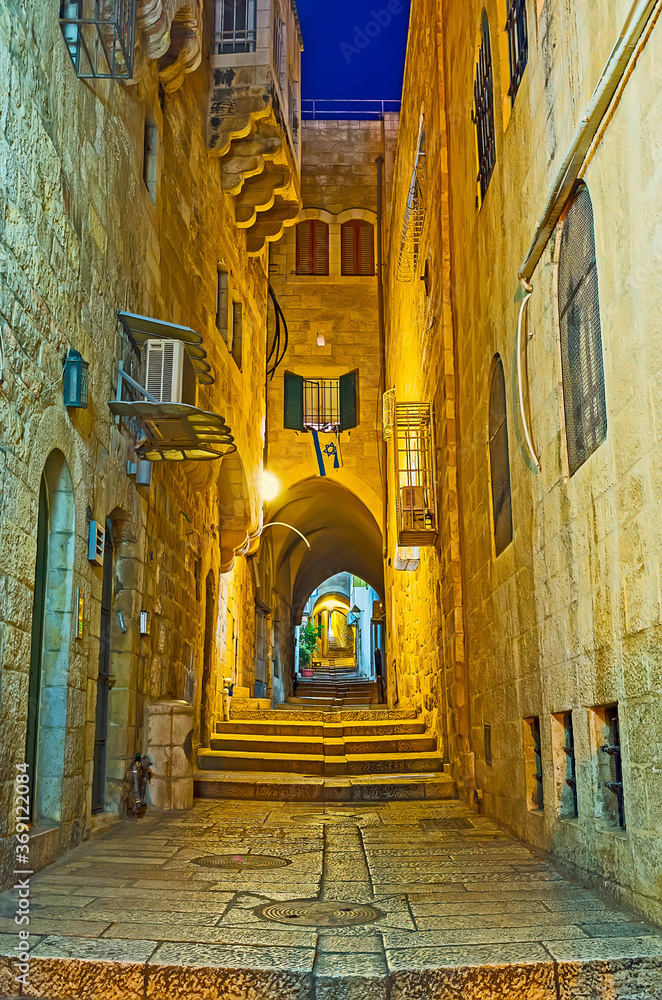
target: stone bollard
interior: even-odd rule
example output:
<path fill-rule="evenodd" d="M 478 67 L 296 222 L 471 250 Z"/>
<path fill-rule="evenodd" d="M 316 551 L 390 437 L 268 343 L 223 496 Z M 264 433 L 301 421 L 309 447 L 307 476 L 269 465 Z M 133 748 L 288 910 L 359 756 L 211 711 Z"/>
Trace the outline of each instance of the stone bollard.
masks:
<path fill-rule="evenodd" d="M 154 809 L 166 811 L 190 809 L 193 805 L 194 786 L 193 781 L 193 752 L 192 743 L 194 727 L 194 709 L 187 702 L 176 700 L 164 700 L 146 705 L 145 713 L 146 751 L 154 761 L 153 776 L 149 786 L 149 801 Z"/>

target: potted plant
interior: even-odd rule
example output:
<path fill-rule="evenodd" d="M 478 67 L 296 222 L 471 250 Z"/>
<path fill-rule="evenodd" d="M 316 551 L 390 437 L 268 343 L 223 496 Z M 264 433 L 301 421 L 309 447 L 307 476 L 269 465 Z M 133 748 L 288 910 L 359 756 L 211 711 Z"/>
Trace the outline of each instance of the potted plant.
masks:
<path fill-rule="evenodd" d="M 313 623 L 312 619 L 308 619 L 305 625 L 301 629 L 299 637 L 299 665 L 303 677 L 313 677 L 313 671 L 310 667 L 310 660 L 316 648 L 323 631 L 323 626 L 321 622 L 316 627 Z"/>

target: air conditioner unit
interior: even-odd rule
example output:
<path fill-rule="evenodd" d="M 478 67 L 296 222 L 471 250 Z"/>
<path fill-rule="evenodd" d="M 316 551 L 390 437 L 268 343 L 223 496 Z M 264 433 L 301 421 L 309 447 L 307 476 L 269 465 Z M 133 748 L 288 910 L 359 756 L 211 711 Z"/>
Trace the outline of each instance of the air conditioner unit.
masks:
<path fill-rule="evenodd" d="M 195 404 L 196 382 L 196 372 L 185 346 L 181 341 L 172 339 L 148 340 L 142 349 L 142 384 L 148 393 L 160 402 Z"/>

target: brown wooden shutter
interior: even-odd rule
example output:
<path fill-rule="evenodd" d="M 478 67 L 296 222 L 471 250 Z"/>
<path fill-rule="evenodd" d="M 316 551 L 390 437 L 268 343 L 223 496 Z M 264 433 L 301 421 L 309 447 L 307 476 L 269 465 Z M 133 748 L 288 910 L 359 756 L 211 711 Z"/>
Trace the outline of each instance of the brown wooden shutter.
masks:
<path fill-rule="evenodd" d="M 327 224 L 319 220 L 307 220 L 298 224 L 296 228 L 296 273 L 300 275 L 327 275 L 329 271 L 329 228 Z"/>
<path fill-rule="evenodd" d="M 341 231 L 341 253 L 342 275 L 351 276 L 374 275 L 374 229 L 371 224 L 362 220 L 351 220 L 343 224 Z"/>
<path fill-rule="evenodd" d="M 312 267 L 313 263 L 312 236 L 312 225 L 311 221 L 305 221 L 298 224 L 296 228 L 296 273 L 300 275 L 308 275 L 313 273 Z"/>

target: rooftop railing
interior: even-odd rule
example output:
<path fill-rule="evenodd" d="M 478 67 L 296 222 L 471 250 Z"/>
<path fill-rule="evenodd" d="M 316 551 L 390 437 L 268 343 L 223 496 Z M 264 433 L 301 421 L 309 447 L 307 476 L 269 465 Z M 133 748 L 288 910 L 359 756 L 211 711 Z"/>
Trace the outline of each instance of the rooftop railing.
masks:
<path fill-rule="evenodd" d="M 399 113 L 401 106 L 401 100 L 317 99 L 310 99 L 301 101 L 301 120 L 383 120 L 387 113 Z"/>

